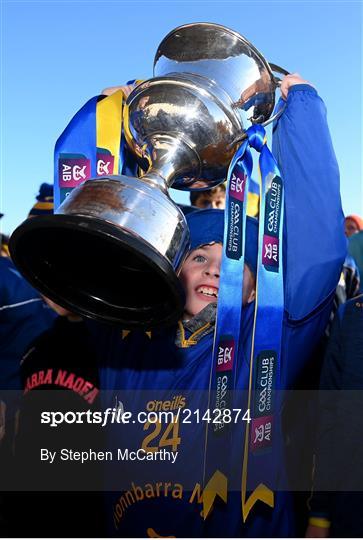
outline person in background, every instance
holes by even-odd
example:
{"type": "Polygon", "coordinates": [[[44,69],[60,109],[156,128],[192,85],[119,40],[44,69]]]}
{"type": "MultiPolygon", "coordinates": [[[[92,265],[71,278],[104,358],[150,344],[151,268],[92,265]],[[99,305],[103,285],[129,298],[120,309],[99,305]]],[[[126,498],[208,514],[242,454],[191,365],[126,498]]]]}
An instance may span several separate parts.
{"type": "Polygon", "coordinates": [[[21,373],[23,393],[20,405],[18,428],[15,440],[15,471],[12,483],[25,492],[18,495],[9,510],[15,536],[47,537],[53,535],[52,531],[56,529],[56,535],[63,537],[103,537],[102,501],[96,491],[100,489],[97,463],[89,467],[85,464],[75,469],[70,469],[70,465],[54,463],[49,469],[49,464],[39,461],[40,448],[54,449],[69,448],[79,451],[91,448],[96,450],[99,443],[94,431],[87,425],[65,425],[52,429],[39,423],[42,411],[86,411],[99,409],[99,379],[96,358],[88,337],[88,330],[83,318],[45,297],[46,302],[57,315],[53,325],[30,344],[21,362],[21,373]],[[16,521],[15,517],[19,505],[22,509],[22,520],[16,521]]]}
{"type": "MultiPolygon", "coordinates": [[[[16,495],[8,500],[6,506],[6,517],[11,526],[12,534],[19,537],[28,536],[42,537],[51,535],[51,531],[55,529],[58,536],[70,537],[77,536],[103,536],[101,515],[102,505],[97,495],[65,491],[58,493],[50,493],[45,486],[41,487],[41,477],[51,481],[53,473],[55,477],[59,471],[39,471],[39,445],[43,447],[63,446],[60,441],[80,449],[83,444],[96,447],[96,441],[89,438],[87,430],[79,426],[70,426],[67,431],[57,432],[55,439],[52,433],[39,427],[40,413],[44,410],[63,410],[80,411],[97,407],[99,390],[97,366],[93,352],[86,337],[87,330],[82,318],[34,291],[41,305],[49,315],[49,324],[39,327],[37,332],[29,336],[21,348],[22,354],[17,369],[23,396],[17,403],[19,409],[14,446],[15,453],[12,480],[14,486],[18,485],[21,489],[25,486],[31,492],[16,495]],[[23,509],[22,520],[15,519],[20,505],[23,509]],[[36,452],[35,467],[29,467],[29,461],[36,452]]],[[[28,217],[45,215],[53,212],[53,186],[44,182],[40,187],[36,202],[30,211],[28,217]]],[[[80,478],[74,478],[73,486],[82,486],[85,492],[90,491],[84,484],[87,468],[82,468],[80,478]]],[[[61,471],[66,479],[68,472],[61,471]]],[[[92,486],[97,484],[98,480],[94,479],[92,486]]],[[[38,320],[35,314],[34,323],[38,320]]]]}
{"type": "Polygon", "coordinates": [[[361,434],[363,427],[362,407],[363,401],[363,294],[341,305],[335,318],[324,360],[320,384],[320,396],[318,410],[317,446],[315,463],[314,488],[310,503],[310,514],[309,525],[306,532],[306,537],[363,537],[363,446],[361,434]]]}
{"type": "MultiPolygon", "coordinates": [[[[307,482],[306,490],[295,495],[300,532],[304,534],[309,516],[309,500],[311,492],[310,471],[314,470],[317,430],[315,419],[318,402],[318,396],[317,392],[323,366],[323,362],[329,343],[329,338],[336,314],[341,306],[360,294],[360,272],[354,258],[348,253],[343,263],[327,327],[310,362],[310,366],[300,383],[300,390],[313,390],[306,403],[302,403],[298,393],[293,408],[295,415],[287,421],[300,439],[299,445],[302,450],[299,467],[299,475],[303,469],[307,482]]],[[[357,231],[362,222],[360,216],[350,215],[344,219],[344,231],[349,240],[348,244],[358,235],[357,231]]],[[[293,395],[290,400],[293,404],[293,395]]]]}
{"type": "MultiPolygon", "coordinates": [[[[52,325],[56,314],[46,304],[40,295],[19,273],[9,255],[6,236],[2,235],[0,263],[0,474],[3,486],[12,479],[13,451],[17,414],[21,392],[20,362],[26,349],[32,341],[52,325]]],[[[52,186],[48,184],[42,184],[34,205],[29,212],[29,216],[53,213],[53,205],[52,186]]],[[[2,518],[4,530],[10,529],[6,510],[8,499],[6,496],[3,502],[2,518]]]]}
{"type": "Polygon", "coordinates": [[[10,257],[9,249],[8,244],[9,246],[9,237],[6,235],[2,233],[0,233],[0,256],[3,257],[10,257]]]}
{"type": "MultiPolygon", "coordinates": [[[[350,237],[348,241],[348,251],[349,255],[353,258],[358,268],[360,276],[363,276],[363,229],[350,237]]],[[[363,293],[363,278],[360,281],[360,293],[363,293]]]]}
{"type": "MultiPolygon", "coordinates": [[[[296,512],[300,536],[305,533],[309,516],[309,507],[308,502],[311,492],[311,472],[314,468],[314,458],[316,446],[316,410],[318,406],[318,395],[319,383],[323,364],[334,319],[338,310],[341,305],[360,294],[360,273],[353,257],[348,253],[343,263],[331,310],[329,320],[325,332],[311,358],[303,375],[300,379],[298,388],[299,392],[291,394],[289,405],[286,409],[285,422],[285,427],[289,435],[289,440],[297,447],[301,449],[299,460],[299,467],[296,467],[296,458],[290,460],[292,474],[300,477],[304,476],[306,480],[305,489],[295,494],[296,512]],[[305,391],[309,391],[309,399],[305,398],[305,391]]],[[[356,216],[349,216],[344,220],[345,230],[345,236],[351,230],[350,223],[354,223],[354,227],[358,225],[360,218],[356,216]]],[[[353,234],[349,240],[353,239],[358,234],[353,234]]]]}
{"type": "Polygon", "coordinates": [[[333,317],[336,311],[339,306],[348,300],[353,298],[359,294],[361,279],[361,273],[354,257],[348,253],[344,262],[339,282],[337,287],[333,310],[333,317]]]}
{"type": "Polygon", "coordinates": [[[345,217],[345,234],[348,238],[362,230],[363,230],[363,220],[360,216],[352,214],[345,217]]]}
{"type": "Polygon", "coordinates": [[[225,209],[226,187],[223,183],[209,190],[201,191],[194,191],[190,192],[190,201],[191,205],[196,207],[200,209],[212,208],[219,209],[225,209]]]}
{"type": "Polygon", "coordinates": [[[344,230],[345,234],[348,239],[348,253],[343,264],[339,282],[337,286],[334,302],[329,324],[327,328],[326,336],[329,336],[331,325],[338,308],[342,304],[355,297],[360,293],[361,279],[362,274],[355,258],[350,251],[349,247],[354,238],[363,227],[363,221],[358,215],[350,215],[345,217],[344,224],[344,230]]]}
{"type": "MultiPolygon", "coordinates": [[[[54,312],[47,306],[38,292],[30,286],[20,274],[9,256],[0,256],[0,356],[1,360],[0,367],[0,390],[16,391],[21,388],[20,373],[20,361],[29,343],[44,331],[51,326],[55,317],[54,312]]],[[[53,203],[52,186],[48,184],[41,184],[39,193],[36,198],[36,202],[29,212],[29,217],[41,214],[48,214],[53,212],[53,203]]],[[[2,254],[8,254],[7,245],[2,243],[2,254]]],[[[9,413],[10,401],[7,408],[9,413]]]]}

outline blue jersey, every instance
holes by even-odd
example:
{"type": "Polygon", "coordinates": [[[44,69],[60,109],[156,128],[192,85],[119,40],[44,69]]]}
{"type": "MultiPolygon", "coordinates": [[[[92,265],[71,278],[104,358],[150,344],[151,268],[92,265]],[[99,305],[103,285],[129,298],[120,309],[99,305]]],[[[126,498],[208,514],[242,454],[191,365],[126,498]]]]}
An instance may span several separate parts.
{"type": "Polygon", "coordinates": [[[15,413],[19,406],[21,388],[20,365],[23,356],[31,342],[52,325],[56,315],[43,301],[38,292],[33,289],[19,273],[11,260],[6,257],[0,257],[0,406],[5,403],[5,418],[7,425],[6,430],[9,442],[13,435],[15,413]]]}
{"type": "MultiPolygon", "coordinates": [[[[294,534],[288,498],[283,492],[276,493],[274,509],[257,502],[244,524],[241,515],[241,493],[237,491],[228,494],[228,505],[216,503],[211,515],[205,521],[202,516],[203,464],[206,429],[203,421],[184,422],[189,412],[207,411],[213,341],[213,331],[200,338],[186,334],[183,348],[175,344],[176,328],[166,331],[155,331],[150,335],[134,331],[123,338],[117,330],[106,332],[107,342],[98,337],[102,352],[101,388],[106,389],[105,406],[111,407],[115,404],[135,414],[139,411],[163,411],[172,413],[176,418],[168,424],[134,422],[126,427],[109,426],[109,444],[121,458],[112,462],[108,475],[110,495],[107,508],[114,534],[118,536],[288,536],[294,534]],[[148,463],[126,460],[137,448],[158,455],[158,459],[148,463]]],[[[285,235],[284,270],[285,308],[282,339],[281,364],[282,379],[278,385],[285,389],[292,388],[325,329],[346,248],[343,232],[343,219],[339,191],[339,173],[326,121],[325,106],[312,86],[296,85],[290,89],[286,109],[275,127],[273,149],[285,182],[285,235]]],[[[253,304],[243,311],[239,363],[236,386],[243,392],[248,388],[253,316],[253,304]]],[[[240,479],[242,469],[241,450],[243,443],[244,427],[242,422],[234,428],[236,445],[225,449],[233,464],[232,476],[240,479]]],[[[280,454],[274,464],[278,476],[284,478],[284,459],[280,454]]],[[[281,413],[281,400],[276,414],[281,413]]]]}
{"type": "Polygon", "coordinates": [[[10,258],[0,257],[0,357],[1,361],[0,380],[0,389],[7,390],[17,390],[21,388],[20,375],[20,361],[30,343],[42,333],[49,328],[55,319],[56,315],[44,302],[38,292],[33,289],[19,273],[10,258]]]}

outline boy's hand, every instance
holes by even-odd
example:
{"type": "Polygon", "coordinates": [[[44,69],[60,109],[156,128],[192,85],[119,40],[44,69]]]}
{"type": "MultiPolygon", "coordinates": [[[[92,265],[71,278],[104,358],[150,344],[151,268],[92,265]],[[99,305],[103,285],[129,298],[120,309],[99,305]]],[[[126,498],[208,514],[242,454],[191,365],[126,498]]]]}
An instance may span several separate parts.
{"type": "Polygon", "coordinates": [[[129,85],[117,86],[105,88],[101,93],[103,95],[109,96],[119,90],[122,90],[126,97],[130,94],[135,87],[135,85],[131,84],[129,85]]]}
{"type": "Polygon", "coordinates": [[[287,99],[289,88],[295,85],[300,84],[307,84],[311,86],[313,86],[311,83],[305,80],[297,73],[294,73],[287,75],[283,78],[281,82],[280,89],[283,99],[287,99]]]}

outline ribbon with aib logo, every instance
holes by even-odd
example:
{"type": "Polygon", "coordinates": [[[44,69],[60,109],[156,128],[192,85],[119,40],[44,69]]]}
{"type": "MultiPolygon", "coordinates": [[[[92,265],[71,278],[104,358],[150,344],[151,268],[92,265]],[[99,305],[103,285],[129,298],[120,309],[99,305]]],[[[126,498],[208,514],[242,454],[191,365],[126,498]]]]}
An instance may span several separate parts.
{"type": "Polygon", "coordinates": [[[225,502],[227,502],[228,479],[230,475],[230,468],[231,464],[226,450],[232,441],[231,424],[223,421],[224,411],[233,409],[232,396],[236,378],[239,340],[242,310],[243,273],[245,253],[246,202],[250,177],[252,172],[253,162],[247,139],[240,147],[232,158],[227,177],[226,204],[223,249],[213,352],[212,356],[211,377],[209,392],[209,409],[213,411],[211,419],[215,420],[215,411],[220,409],[221,415],[217,420],[206,424],[206,445],[204,469],[203,510],[204,520],[208,517],[213,507],[214,501],[217,495],[225,502]]]}
{"type": "Polygon", "coordinates": [[[227,503],[228,482],[237,465],[232,463],[226,450],[234,443],[234,431],[240,429],[245,430],[241,490],[242,514],[245,521],[254,504],[259,500],[270,506],[274,505],[273,487],[275,483],[272,459],[274,448],[274,403],[276,386],[279,380],[280,356],[283,310],[282,236],[283,224],[283,184],[274,158],[266,144],[265,129],[261,126],[253,126],[246,131],[247,138],[234,155],[228,172],[223,253],[209,395],[209,409],[222,409],[221,422],[207,424],[203,500],[204,519],[210,514],[217,494],[227,503]],[[250,147],[255,148],[260,154],[259,163],[261,183],[258,260],[256,282],[256,295],[248,394],[248,402],[237,403],[235,390],[238,370],[242,307],[243,276],[245,255],[246,201],[253,165],[250,147]],[[251,421],[237,422],[223,422],[223,409],[250,410],[251,421]]]}
{"type": "Polygon", "coordinates": [[[55,149],[54,169],[54,196],[55,210],[62,203],[72,190],[90,178],[121,174],[123,168],[124,142],[122,128],[122,121],[123,105],[125,97],[122,91],[118,91],[104,98],[95,97],[88,101],[72,119],[57,141],[55,149]]]}
{"type": "Polygon", "coordinates": [[[282,329],[284,302],[283,275],[283,237],[284,191],[282,179],[275,160],[266,144],[264,128],[255,126],[253,138],[250,142],[260,153],[259,163],[261,180],[259,239],[256,285],[256,296],[252,346],[250,358],[250,376],[248,398],[248,407],[251,412],[251,423],[246,424],[243,459],[242,482],[242,512],[244,521],[255,503],[259,500],[273,507],[274,503],[273,490],[276,484],[276,464],[277,434],[279,430],[279,418],[276,391],[280,386],[280,364],[282,329]]]}

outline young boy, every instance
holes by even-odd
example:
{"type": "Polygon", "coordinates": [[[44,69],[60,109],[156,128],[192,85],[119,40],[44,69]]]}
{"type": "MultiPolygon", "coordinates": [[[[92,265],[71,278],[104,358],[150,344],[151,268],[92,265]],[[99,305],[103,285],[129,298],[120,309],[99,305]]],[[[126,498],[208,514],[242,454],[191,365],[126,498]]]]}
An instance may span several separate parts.
{"type": "MultiPolygon", "coordinates": [[[[104,407],[132,412],[133,416],[129,424],[108,424],[107,429],[109,441],[107,450],[113,450],[113,461],[107,462],[105,489],[111,492],[107,506],[114,536],[176,536],[293,536],[294,529],[288,494],[276,490],[271,505],[256,502],[244,523],[241,511],[241,489],[229,492],[227,505],[217,499],[210,515],[204,521],[202,500],[204,464],[206,445],[206,424],[197,417],[208,409],[216,307],[219,287],[219,271],[223,237],[223,213],[217,209],[188,214],[187,219],[191,230],[192,250],[181,272],[187,298],[183,319],[176,327],[147,333],[134,331],[120,333],[119,329],[101,331],[99,324],[93,335],[102,360],[100,373],[104,407]],[[137,416],[139,412],[169,413],[168,420],[160,422],[137,416]]],[[[342,231],[343,218],[339,192],[339,174],[326,121],[325,107],[314,89],[296,74],[285,77],[281,85],[282,96],[287,101],[285,110],[275,126],[274,150],[285,185],[285,217],[283,258],[285,298],[281,353],[281,375],[277,388],[291,389],[326,326],[332,300],[345,254],[345,243],[342,231]]],[[[248,220],[246,235],[246,260],[239,354],[235,388],[244,396],[250,384],[250,358],[253,328],[257,249],[257,227],[255,221],[248,220]]],[[[231,438],[226,439],[225,456],[232,464],[230,481],[241,485],[245,423],[241,421],[231,428],[231,438]]],[[[286,475],[279,425],[283,400],[279,399],[274,412],[274,436],[280,446],[272,465],[279,479],[286,475]]]]}
{"type": "MultiPolygon", "coordinates": [[[[151,336],[141,332],[129,332],[121,341],[117,332],[107,341],[98,341],[98,346],[109,354],[103,355],[103,366],[101,370],[101,388],[112,390],[104,395],[105,407],[112,407],[116,404],[133,413],[133,418],[138,418],[138,413],[163,411],[174,414],[174,418],[164,422],[144,422],[144,416],[127,426],[109,425],[109,441],[107,449],[113,449],[113,456],[124,456],[121,462],[111,464],[106,484],[108,490],[122,490],[109,496],[108,510],[114,526],[114,534],[122,536],[152,536],[156,535],[201,536],[205,535],[205,526],[200,514],[202,508],[201,501],[205,424],[188,417],[196,411],[205,411],[208,407],[208,388],[219,285],[224,223],[224,211],[209,208],[188,214],[187,219],[191,234],[191,250],[181,270],[180,278],[186,292],[186,301],[183,319],[176,328],[152,332],[151,336]],[[143,450],[135,461],[128,457],[131,451],[143,450]],[[144,461],[145,453],[154,453],[157,461],[144,461]],[[180,420],[175,420],[178,407],[181,411],[180,420]],[[164,459],[164,453],[173,452],[170,459],[164,459]]],[[[257,260],[257,221],[248,217],[244,278],[243,302],[245,306],[245,321],[251,321],[253,313],[251,308],[255,295],[255,280],[257,260]]]]}
{"type": "MultiPolygon", "coordinates": [[[[23,392],[19,413],[17,435],[15,441],[15,469],[12,481],[12,488],[25,491],[16,496],[9,508],[9,515],[12,526],[12,533],[17,536],[44,537],[56,534],[63,537],[102,536],[103,532],[99,518],[100,494],[89,493],[85,486],[88,471],[86,464],[74,470],[55,461],[51,467],[40,459],[40,449],[59,449],[71,446],[74,450],[80,451],[91,446],[96,447],[94,434],[87,425],[67,425],[58,430],[42,424],[40,420],[43,411],[84,411],[98,409],[99,381],[96,358],[89,344],[87,327],[82,318],[45,298],[46,303],[57,315],[52,326],[30,344],[21,362],[21,372],[23,392]],[[59,489],[64,478],[70,479],[69,490],[59,489]],[[16,519],[19,507],[23,508],[21,521],[16,519]]],[[[98,471],[92,470],[92,474],[96,475],[98,471]]]]}

